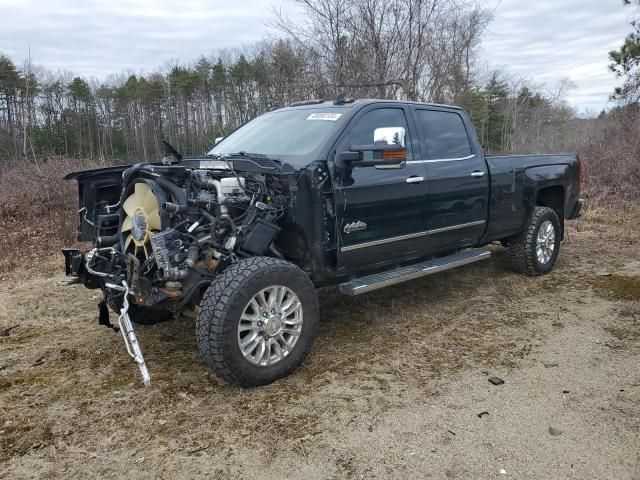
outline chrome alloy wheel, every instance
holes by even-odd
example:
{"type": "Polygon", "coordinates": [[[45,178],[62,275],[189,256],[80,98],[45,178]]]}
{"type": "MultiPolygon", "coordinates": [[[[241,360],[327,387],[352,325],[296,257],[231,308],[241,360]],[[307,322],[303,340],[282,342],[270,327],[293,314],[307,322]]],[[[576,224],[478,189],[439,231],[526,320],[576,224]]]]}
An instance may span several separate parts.
{"type": "Polygon", "coordinates": [[[553,255],[555,247],[555,231],[552,221],[546,220],[540,226],[536,240],[536,253],[537,259],[540,264],[545,265],[549,262],[553,255]]]}
{"type": "Polygon", "coordinates": [[[291,352],[298,340],[302,331],[303,317],[302,305],[297,295],[290,289],[284,286],[276,285],[260,290],[245,306],[238,325],[238,343],[242,354],[246,360],[255,365],[262,366],[269,366],[277,363],[283,359],[291,352]]]}

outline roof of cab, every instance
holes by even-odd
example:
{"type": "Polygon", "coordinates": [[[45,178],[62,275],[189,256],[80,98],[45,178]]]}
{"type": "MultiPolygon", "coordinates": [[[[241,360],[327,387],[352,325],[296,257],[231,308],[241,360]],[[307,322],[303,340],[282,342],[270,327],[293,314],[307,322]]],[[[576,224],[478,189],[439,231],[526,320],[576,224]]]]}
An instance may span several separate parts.
{"type": "Polygon", "coordinates": [[[363,107],[370,104],[381,103],[390,103],[403,104],[418,105],[452,109],[463,110],[462,108],[458,106],[423,102],[386,99],[357,99],[355,100],[336,104],[333,100],[323,101],[319,101],[311,103],[302,103],[298,105],[293,104],[288,106],[277,109],[278,110],[301,109],[315,109],[320,108],[324,109],[329,108],[348,108],[356,106],[363,107]]]}

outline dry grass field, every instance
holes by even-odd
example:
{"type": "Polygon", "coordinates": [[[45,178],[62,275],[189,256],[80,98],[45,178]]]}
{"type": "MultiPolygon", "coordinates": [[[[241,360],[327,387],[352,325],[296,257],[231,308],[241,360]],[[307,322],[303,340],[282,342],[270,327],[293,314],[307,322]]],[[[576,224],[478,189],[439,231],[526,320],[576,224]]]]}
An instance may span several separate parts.
{"type": "Polygon", "coordinates": [[[419,478],[636,479],[640,477],[640,216],[638,205],[624,203],[611,208],[590,208],[582,219],[571,222],[557,268],[544,278],[529,278],[511,273],[504,249],[496,246],[489,261],[353,298],[341,296],[334,288],[321,291],[321,328],[313,351],[305,366],[290,377],[260,389],[244,390],[227,385],[210,374],[197,356],[193,319],[136,329],[152,375],[152,388],[144,389],[119,335],[97,325],[97,294],[80,286],[60,287],[55,282],[62,275],[61,256],[6,273],[0,281],[0,478],[264,478],[419,478]],[[496,387],[487,380],[496,375],[506,382],[496,387]]]}

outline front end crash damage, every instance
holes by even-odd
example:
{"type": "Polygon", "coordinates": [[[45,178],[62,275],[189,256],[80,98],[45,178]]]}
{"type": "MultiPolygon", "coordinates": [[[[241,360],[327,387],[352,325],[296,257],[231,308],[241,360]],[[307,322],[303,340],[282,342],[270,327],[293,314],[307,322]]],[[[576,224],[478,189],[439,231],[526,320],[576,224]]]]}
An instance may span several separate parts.
{"type": "MultiPolygon", "coordinates": [[[[85,253],[74,249],[64,249],[66,283],[83,283],[87,288],[102,289],[105,304],[118,313],[118,323],[128,350],[140,367],[145,383],[149,383],[148,373],[130,320],[139,323],[150,323],[193,311],[207,286],[228,266],[247,257],[265,255],[280,256],[273,243],[281,229],[299,173],[282,166],[279,162],[263,156],[242,153],[218,158],[188,159],[175,165],[139,164],[129,167],[116,167],[72,174],[69,178],[78,180],[80,200],[78,240],[92,242],[94,247],[85,253]]],[[[100,324],[110,325],[104,306],[100,316],[100,324]]]]}

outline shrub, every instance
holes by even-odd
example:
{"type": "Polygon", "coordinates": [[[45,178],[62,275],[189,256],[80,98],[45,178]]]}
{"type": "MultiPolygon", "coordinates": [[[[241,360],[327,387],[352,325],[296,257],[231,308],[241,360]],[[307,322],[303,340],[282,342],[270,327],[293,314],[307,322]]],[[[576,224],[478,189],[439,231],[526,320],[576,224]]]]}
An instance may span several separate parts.
{"type": "Polygon", "coordinates": [[[82,160],[53,157],[37,163],[30,161],[15,163],[0,172],[0,261],[0,274],[8,272],[25,263],[26,259],[47,257],[58,252],[64,246],[73,246],[76,241],[76,228],[78,220],[76,182],[65,181],[64,176],[70,172],[106,166],[111,162],[96,160],[82,160]]]}

